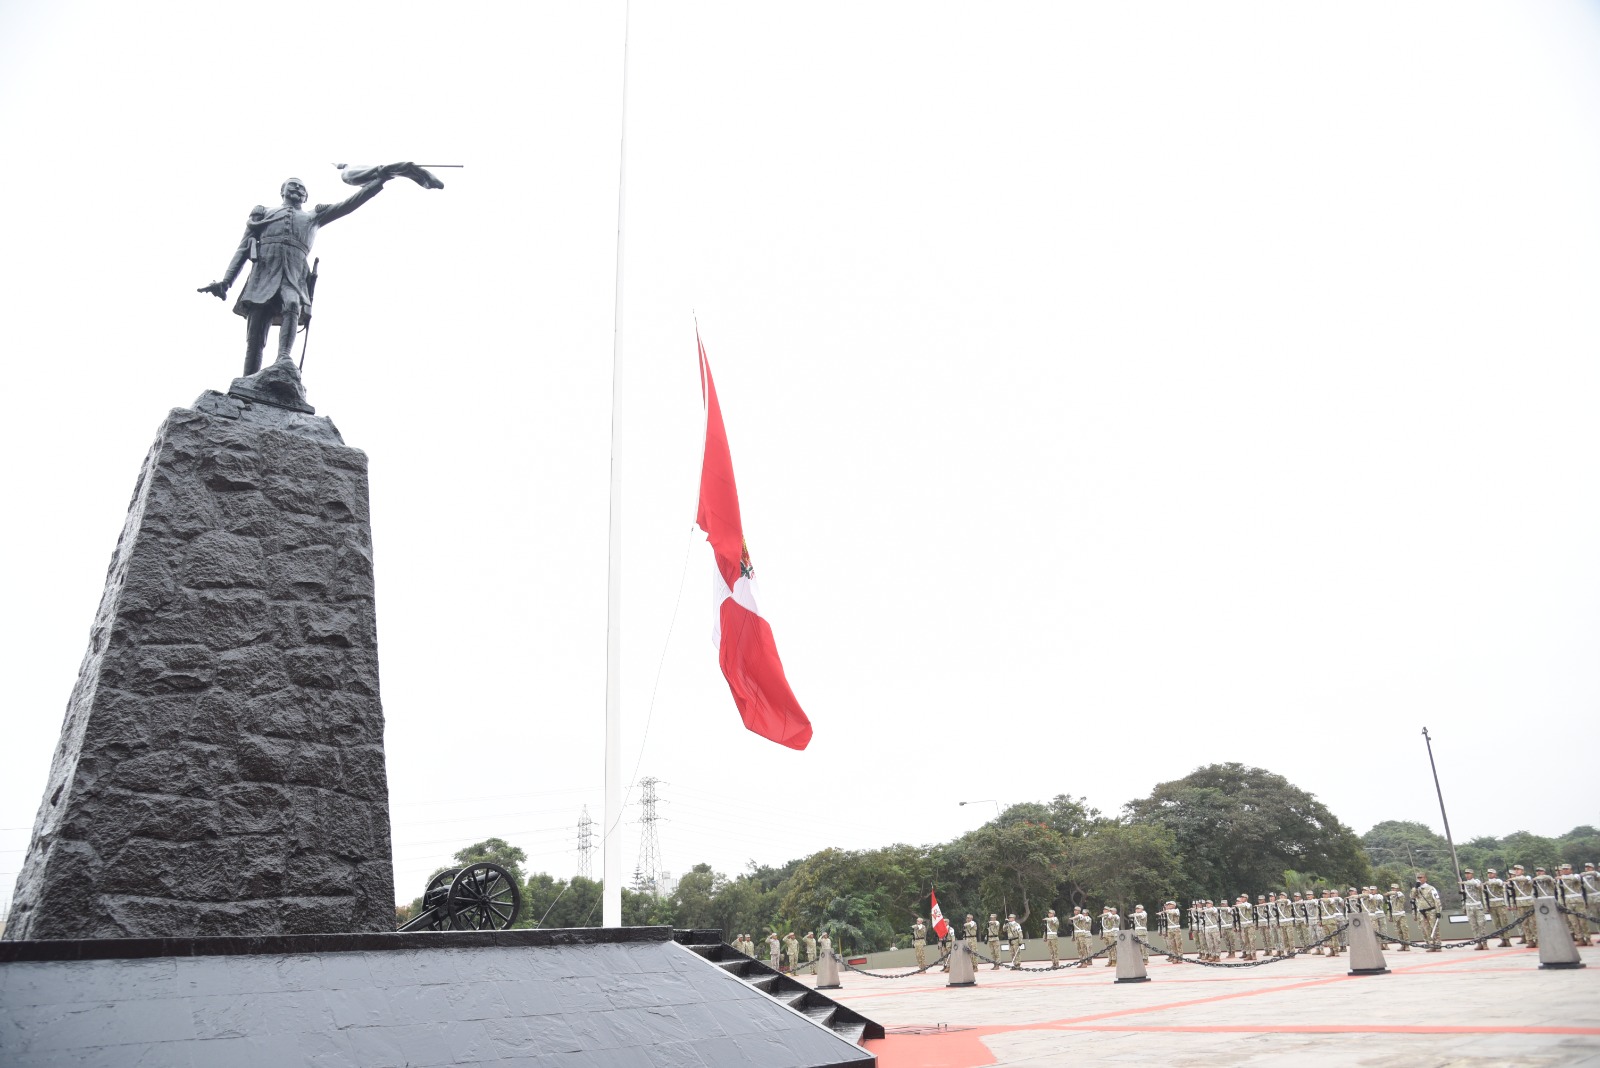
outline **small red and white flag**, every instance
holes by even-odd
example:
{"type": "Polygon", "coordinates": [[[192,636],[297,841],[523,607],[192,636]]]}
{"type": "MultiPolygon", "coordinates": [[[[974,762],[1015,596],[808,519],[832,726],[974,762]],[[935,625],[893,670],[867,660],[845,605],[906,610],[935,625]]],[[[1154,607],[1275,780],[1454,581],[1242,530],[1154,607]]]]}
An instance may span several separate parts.
{"type": "Polygon", "coordinates": [[[930,890],[930,916],[932,920],[932,927],[938,939],[943,939],[949,926],[937,901],[936,893],[930,890]]]}
{"type": "Polygon", "coordinates": [[[714,621],[713,642],[718,648],[720,664],[746,728],[764,737],[799,751],[805,749],[813,734],[810,723],[788,685],[770,627],[757,608],[753,568],[743,535],[736,486],[726,433],[704,346],[697,333],[700,372],[707,419],[702,475],[696,522],[712,546],[715,564],[713,582],[714,621]]]}

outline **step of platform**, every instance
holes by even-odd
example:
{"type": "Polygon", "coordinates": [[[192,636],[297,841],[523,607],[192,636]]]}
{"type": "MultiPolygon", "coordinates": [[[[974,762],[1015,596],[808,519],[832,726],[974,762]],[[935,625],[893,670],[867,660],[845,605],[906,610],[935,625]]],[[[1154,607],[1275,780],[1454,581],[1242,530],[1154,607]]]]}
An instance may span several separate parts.
{"type": "Polygon", "coordinates": [[[882,1026],[841,1003],[758,960],[745,955],[721,940],[721,932],[675,930],[674,937],[680,944],[784,1006],[829,1029],[837,1035],[858,1046],[867,1039],[882,1039],[885,1033],[882,1026]]]}

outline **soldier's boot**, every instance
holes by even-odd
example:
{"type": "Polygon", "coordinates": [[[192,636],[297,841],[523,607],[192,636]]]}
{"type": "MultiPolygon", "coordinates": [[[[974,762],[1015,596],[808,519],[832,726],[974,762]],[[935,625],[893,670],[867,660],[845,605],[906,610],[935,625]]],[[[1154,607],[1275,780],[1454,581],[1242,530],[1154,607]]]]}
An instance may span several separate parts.
{"type": "Polygon", "coordinates": [[[1485,941],[1478,941],[1474,947],[1474,951],[1486,951],[1489,947],[1485,941]]]}

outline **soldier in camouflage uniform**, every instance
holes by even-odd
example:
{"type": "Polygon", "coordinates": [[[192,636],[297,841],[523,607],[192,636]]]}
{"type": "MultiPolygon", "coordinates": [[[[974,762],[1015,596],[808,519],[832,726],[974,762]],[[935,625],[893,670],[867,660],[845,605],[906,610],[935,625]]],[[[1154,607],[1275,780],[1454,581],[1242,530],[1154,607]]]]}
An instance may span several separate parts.
{"type": "Polygon", "coordinates": [[[987,940],[989,955],[993,963],[991,970],[998,970],[1001,966],[999,961],[1000,953],[1000,944],[1001,924],[996,914],[991,913],[987,925],[987,940]]]}
{"type": "Polygon", "coordinates": [[[1044,938],[1050,957],[1052,968],[1059,967],[1059,921],[1054,910],[1050,909],[1047,913],[1044,923],[1044,938]]]}
{"type": "Polygon", "coordinates": [[[1015,971],[1023,946],[1023,936],[1021,926],[1017,921],[1015,914],[1009,914],[1005,926],[1005,934],[1010,953],[1009,966],[1015,971]]]}
{"type": "Polygon", "coordinates": [[[973,914],[967,914],[962,928],[965,944],[970,956],[975,971],[978,965],[977,951],[978,939],[978,925],[973,914]]]}
{"type": "Polygon", "coordinates": [[[817,941],[813,932],[807,931],[803,942],[805,949],[805,964],[815,973],[815,966],[817,959],[817,941]]]}
{"type": "Polygon", "coordinates": [[[927,929],[921,916],[917,916],[911,931],[911,939],[917,965],[919,969],[926,967],[925,953],[927,929]]]}
{"type": "Polygon", "coordinates": [[[1092,917],[1079,906],[1075,906],[1071,920],[1074,943],[1079,959],[1079,966],[1088,966],[1090,954],[1090,938],[1092,927],[1092,917]]]}
{"type": "Polygon", "coordinates": [[[1586,944],[1594,944],[1589,935],[1589,927],[1600,907],[1600,873],[1593,862],[1586,862],[1584,871],[1580,877],[1586,918],[1582,925],[1586,938],[1586,944]]]}
{"type": "Polygon", "coordinates": [[[776,971],[782,971],[781,956],[781,942],[778,934],[774,931],[769,933],[767,940],[770,966],[776,971]]]}
{"type": "Polygon", "coordinates": [[[1264,956],[1274,955],[1277,948],[1274,941],[1273,917],[1275,910],[1267,895],[1259,894],[1253,910],[1257,938],[1261,947],[1260,953],[1264,956]]]}
{"type": "Polygon", "coordinates": [[[1167,901],[1164,906],[1163,915],[1165,926],[1165,938],[1169,962],[1181,963],[1183,950],[1182,941],[1183,930],[1181,913],[1175,901],[1167,901]]]}
{"type": "Polygon", "coordinates": [[[1138,943],[1142,963],[1148,963],[1149,956],[1148,945],[1148,915],[1142,904],[1136,904],[1134,911],[1130,915],[1130,921],[1135,937],[1138,943]]]}
{"type": "Polygon", "coordinates": [[[1419,872],[1416,877],[1417,883],[1412,892],[1412,900],[1416,907],[1416,912],[1428,943],[1428,952],[1440,952],[1442,948],[1439,933],[1439,924],[1442,918],[1442,903],[1438,891],[1428,882],[1426,874],[1419,872]]]}
{"type": "Polygon", "coordinates": [[[1564,915],[1575,943],[1579,945],[1591,945],[1584,909],[1584,895],[1581,877],[1573,871],[1570,863],[1563,863],[1557,878],[1561,905],[1568,910],[1564,915]]]}
{"type": "Polygon", "coordinates": [[[785,934],[783,941],[785,956],[788,962],[788,967],[791,974],[795,973],[798,969],[799,959],[799,940],[791,930],[785,934]]]}
{"type": "Polygon", "coordinates": [[[1489,923],[1492,929],[1500,931],[1500,947],[1507,947],[1511,945],[1507,928],[1509,921],[1509,902],[1508,897],[1509,887],[1505,880],[1501,879],[1495,869],[1488,869],[1486,873],[1488,877],[1483,884],[1485,901],[1490,917],[1489,923]]]}
{"type": "Polygon", "coordinates": [[[1473,869],[1468,868],[1463,870],[1461,889],[1463,897],[1463,905],[1468,918],[1473,937],[1476,941],[1474,951],[1486,951],[1488,947],[1484,936],[1489,929],[1486,923],[1486,906],[1483,883],[1477,878],[1473,869]]]}
{"type": "Polygon", "coordinates": [[[1321,901],[1317,903],[1320,911],[1321,938],[1326,940],[1329,956],[1337,957],[1341,950],[1337,935],[1342,907],[1342,900],[1334,890],[1324,890],[1321,901]]]}
{"type": "Polygon", "coordinates": [[[1409,928],[1407,918],[1408,899],[1397,883],[1391,883],[1391,888],[1387,895],[1395,938],[1402,952],[1410,950],[1409,939],[1409,928]]]}
{"type": "Polygon", "coordinates": [[[1238,918],[1242,960],[1256,960],[1254,940],[1255,916],[1247,894],[1239,894],[1233,907],[1238,918]]]}
{"type": "Polygon", "coordinates": [[[1108,951],[1106,965],[1111,968],[1116,962],[1116,939],[1121,926],[1120,914],[1109,904],[1104,907],[1101,917],[1101,936],[1108,951]]]}
{"type": "Polygon", "coordinates": [[[1220,914],[1213,901],[1206,899],[1202,903],[1200,920],[1203,945],[1202,960],[1219,961],[1222,948],[1220,933],[1220,914]]]}
{"type": "Polygon", "coordinates": [[[1290,895],[1280,891],[1272,909],[1277,916],[1278,926],[1278,945],[1283,945],[1283,956],[1294,956],[1294,903],[1290,899],[1290,895]]]}
{"type": "Polygon", "coordinates": [[[1534,916],[1535,883],[1533,879],[1527,875],[1523,866],[1519,864],[1513,866],[1510,882],[1514,908],[1521,916],[1521,937],[1525,946],[1537,947],[1537,931],[1534,916]]]}

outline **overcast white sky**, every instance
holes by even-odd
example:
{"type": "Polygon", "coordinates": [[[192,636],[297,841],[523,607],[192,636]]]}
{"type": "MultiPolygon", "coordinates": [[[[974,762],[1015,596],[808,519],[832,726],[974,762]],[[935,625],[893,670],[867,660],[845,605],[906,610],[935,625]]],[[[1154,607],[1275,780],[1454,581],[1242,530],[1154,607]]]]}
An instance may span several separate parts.
{"type": "MultiPolygon", "coordinates": [[[[661,778],[665,866],[775,864],[818,849],[943,840],[980,824],[1001,803],[1080,793],[1107,811],[1209,761],[1257,763],[1314,792],[1358,832],[1385,818],[1439,822],[1420,729],[1430,727],[1457,838],[1600,823],[1592,754],[1600,716],[1600,391],[1595,296],[1600,288],[1600,7],[1592,3],[640,3],[632,7],[625,268],[625,768],[661,778]],[[696,312],[719,383],[765,613],[817,735],[800,754],[743,732],[709,645],[709,551],[691,534],[703,417],[693,348],[696,312]]],[[[5,143],[5,484],[0,896],[10,898],[127,499],[163,415],[239,373],[244,322],[194,289],[221,275],[248,212],[293,173],[323,202],[344,196],[333,162],[466,163],[435,193],[401,182],[318,238],[323,277],[305,371],[311,401],[369,455],[398,896],[409,900],[455,848],[492,834],[524,846],[535,869],[572,873],[580,806],[600,819],[613,302],[624,17],[621,3],[261,7],[12,2],[0,6],[0,143],[5,143]]],[[[623,868],[638,857],[638,826],[624,825],[623,868]]]]}

